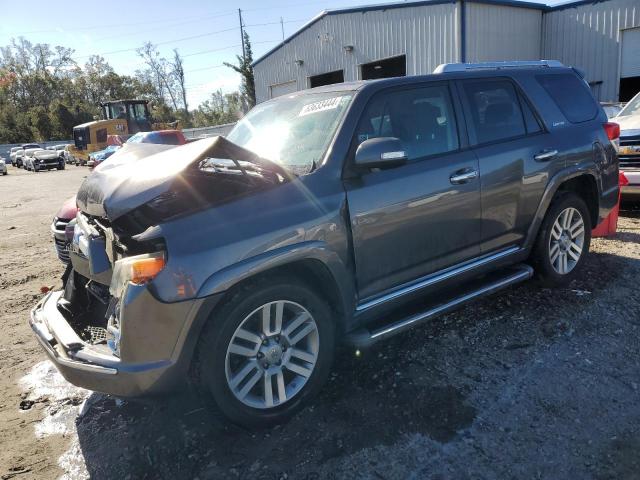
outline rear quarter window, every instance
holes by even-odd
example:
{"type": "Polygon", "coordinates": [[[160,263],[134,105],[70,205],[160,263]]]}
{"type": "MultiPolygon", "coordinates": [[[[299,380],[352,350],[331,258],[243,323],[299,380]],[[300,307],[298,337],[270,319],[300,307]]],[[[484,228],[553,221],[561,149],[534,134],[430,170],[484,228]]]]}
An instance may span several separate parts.
{"type": "Polygon", "coordinates": [[[566,73],[568,74],[555,74],[537,75],[536,79],[540,85],[544,88],[570,123],[581,123],[594,119],[598,112],[598,107],[588,86],[574,74],[566,73]]]}

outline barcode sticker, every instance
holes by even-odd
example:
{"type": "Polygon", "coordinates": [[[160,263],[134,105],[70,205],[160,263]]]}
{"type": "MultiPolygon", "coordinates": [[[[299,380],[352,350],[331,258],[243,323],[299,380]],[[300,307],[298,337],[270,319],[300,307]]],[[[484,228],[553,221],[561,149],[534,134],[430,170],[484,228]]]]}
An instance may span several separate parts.
{"type": "Polygon", "coordinates": [[[305,105],[301,110],[298,116],[304,116],[315,113],[323,111],[331,110],[336,108],[340,105],[340,101],[345,97],[339,96],[319,101],[305,105]]]}

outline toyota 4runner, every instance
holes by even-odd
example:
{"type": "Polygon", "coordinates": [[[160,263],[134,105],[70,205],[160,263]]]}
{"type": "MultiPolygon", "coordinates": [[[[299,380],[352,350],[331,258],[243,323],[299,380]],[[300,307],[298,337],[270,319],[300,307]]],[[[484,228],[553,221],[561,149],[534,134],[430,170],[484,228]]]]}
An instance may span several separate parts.
{"type": "Polygon", "coordinates": [[[537,275],[546,286],[564,285],[577,275],[590,247],[591,229],[613,209],[618,197],[617,125],[609,122],[579,72],[553,61],[442,65],[431,75],[338,84],[299,92],[262,103],[249,112],[228,136],[198,141],[138,160],[98,169],[86,178],[76,197],[79,208],[63,290],[48,293],[32,310],[30,324],[49,357],[72,384],[126,398],[193,385],[234,421],[253,426],[283,421],[319,390],[329,373],[336,346],[345,342],[361,349],[478,298],[537,275]]]}

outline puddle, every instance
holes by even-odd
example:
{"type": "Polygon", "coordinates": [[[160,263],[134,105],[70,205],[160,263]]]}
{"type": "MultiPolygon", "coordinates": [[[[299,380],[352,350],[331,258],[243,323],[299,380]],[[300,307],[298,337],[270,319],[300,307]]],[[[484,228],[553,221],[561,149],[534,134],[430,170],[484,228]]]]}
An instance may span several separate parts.
{"type": "Polygon", "coordinates": [[[27,394],[26,398],[21,401],[20,409],[27,410],[31,408],[36,404],[41,403],[46,405],[44,410],[48,415],[34,426],[36,438],[42,438],[53,435],[58,435],[72,439],[71,447],[58,460],[58,464],[64,472],[60,479],[71,480],[83,480],[89,477],[78,440],[75,421],[92,392],[72,385],[65,380],[50,361],[44,361],[35,365],[30,372],[20,379],[19,383],[27,394]]]}

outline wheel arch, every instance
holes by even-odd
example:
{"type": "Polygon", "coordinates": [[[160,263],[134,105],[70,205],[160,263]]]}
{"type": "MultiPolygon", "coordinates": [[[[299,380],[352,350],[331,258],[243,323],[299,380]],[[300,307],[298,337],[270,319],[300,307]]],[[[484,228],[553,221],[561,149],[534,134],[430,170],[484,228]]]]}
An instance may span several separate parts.
{"type": "Polygon", "coordinates": [[[336,315],[338,328],[344,328],[351,316],[355,303],[355,287],[353,283],[353,273],[349,271],[338,255],[324,241],[310,241],[285,247],[264,253],[233,265],[211,275],[204,283],[196,296],[206,297],[219,294],[222,302],[237,289],[250,282],[267,277],[294,277],[308,283],[325,298],[336,315]]]}
{"type": "Polygon", "coordinates": [[[585,201],[589,210],[590,218],[593,228],[597,225],[599,218],[599,207],[601,192],[598,181],[599,175],[593,168],[576,165],[576,166],[563,170],[550,179],[544,192],[533,220],[529,228],[525,244],[525,248],[529,250],[533,247],[543,220],[555,197],[560,191],[572,191],[578,193],[585,201]]]}

